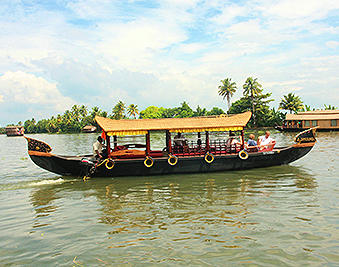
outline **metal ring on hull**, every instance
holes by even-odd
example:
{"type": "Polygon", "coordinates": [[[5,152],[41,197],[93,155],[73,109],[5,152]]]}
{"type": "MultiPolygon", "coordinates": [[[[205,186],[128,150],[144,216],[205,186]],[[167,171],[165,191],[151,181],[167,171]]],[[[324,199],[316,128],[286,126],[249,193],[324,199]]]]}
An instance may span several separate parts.
{"type": "Polygon", "coordinates": [[[172,166],[176,165],[178,161],[178,158],[176,156],[172,155],[171,154],[168,158],[168,163],[172,166]]]}
{"type": "Polygon", "coordinates": [[[245,160],[249,157],[249,155],[246,151],[242,150],[241,150],[238,155],[240,159],[245,160]]]}
{"type": "Polygon", "coordinates": [[[107,169],[112,169],[115,165],[115,163],[113,159],[107,159],[105,165],[107,169]]]}
{"type": "Polygon", "coordinates": [[[152,167],[154,163],[154,161],[152,157],[146,157],[144,161],[144,165],[148,168],[152,167]]]}
{"type": "Polygon", "coordinates": [[[214,161],[214,155],[209,152],[207,152],[204,157],[205,161],[210,164],[211,163],[214,161]]]}

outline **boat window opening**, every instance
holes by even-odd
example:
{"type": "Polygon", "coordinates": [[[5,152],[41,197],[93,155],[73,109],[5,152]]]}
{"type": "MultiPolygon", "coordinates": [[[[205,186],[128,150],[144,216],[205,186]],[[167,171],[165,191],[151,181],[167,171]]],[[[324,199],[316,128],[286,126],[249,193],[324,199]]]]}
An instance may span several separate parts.
{"type": "MultiPolygon", "coordinates": [[[[185,145],[181,146],[175,145],[174,141],[172,144],[172,151],[173,155],[180,157],[205,155],[208,151],[209,152],[215,155],[228,154],[235,154],[239,153],[241,149],[241,145],[227,145],[227,141],[229,138],[229,132],[212,132],[214,133],[209,133],[208,137],[200,135],[196,133],[192,133],[189,135],[185,135],[186,141],[185,145]]],[[[236,139],[241,142],[241,136],[238,132],[235,136],[236,139]]]]}
{"type": "Polygon", "coordinates": [[[304,125],[306,126],[304,127],[310,127],[310,121],[308,120],[306,120],[304,125]]]}
{"type": "Polygon", "coordinates": [[[337,120],[333,119],[332,121],[331,119],[331,126],[337,126],[337,120]]]}
{"type": "Polygon", "coordinates": [[[312,120],[312,124],[313,128],[315,126],[317,126],[317,120],[312,120]]]}
{"type": "MultiPolygon", "coordinates": [[[[207,132],[203,133],[196,132],[188,133],[184,133],[185,145],[181,146],[175,145],[174,138],[176,134],[163,131],[150,131],[149,136],[145,135],[134,135],[114,136],[111,145],[111,152],[110,156],[113,158],[120,158],[122,157],[127,158],[129,154],[133,158],[149,155],[153,157],[167,157],[169,153],[179,157],[196,156],[203,156],[208,152],[217,155],[236,154],[240,152],[242,148],[241,145],[230,145],[226,143],[230,136],[230,131],[207,132]],[[168,138],[172,139],[169,142],[168,138]]],[[[241,143],[242,137],[241,132],[237,131],[232,131],[232,133],[237,140],[241,143]]]]}

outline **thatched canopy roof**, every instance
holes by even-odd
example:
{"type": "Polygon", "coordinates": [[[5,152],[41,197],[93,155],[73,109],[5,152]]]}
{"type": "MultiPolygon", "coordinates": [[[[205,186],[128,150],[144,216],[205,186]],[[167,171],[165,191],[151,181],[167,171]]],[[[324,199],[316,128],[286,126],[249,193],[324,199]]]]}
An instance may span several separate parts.
{"type": "Polygon", "coordinates": [[[8,130],[12,130],[24,128],[24,126],[6,126],[5,129],[8,130]]]}
{"type": "Polygon", "coordinates": [[[171,132],[193,132],[216,131],[231,131],[242,130],[250,119],[251,117],[251,112],[245,112],[245,113],[228,116],[223,114],[219,116],[211,117],[176,118],[156,119],[145,119],[123,120],[114,120],[107,118],[96,116],[95,118],[100,127],[110,136],[117,135],[132,135],[145,134],[149,131],[169,130],[171,132]]]}

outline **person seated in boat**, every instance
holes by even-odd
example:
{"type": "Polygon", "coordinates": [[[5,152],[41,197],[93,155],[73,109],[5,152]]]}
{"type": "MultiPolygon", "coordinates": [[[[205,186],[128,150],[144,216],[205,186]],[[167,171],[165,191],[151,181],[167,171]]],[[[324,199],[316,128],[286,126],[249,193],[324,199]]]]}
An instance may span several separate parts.
{"type": "Polygon", "coordinates": [[[228,151],[232,152],[236,152],[238,147],[239,149],[241,145],[241,143],[235,138],[235,134],[232,132],[230,132],[228,140],[226,142],[226,147],[228,151]]]}
{"type": "Polygon", "coordinates": [[[105,148],[105,145],[103,144],[103,140],[101,136],[100,135],[97,139],[97,140],[93,145],[93,155],[95,158],[100,159],[104,157],[105,157],[103,149],[105,148]]]}
{"type": "Polygon", "coordinates": [[[174,144],[177,146],[184,146],[187,141],[184,135],[182,135],[179,131],[176,136],[175,134],[174,140],[174,144]]]}
{"type": "Polygon", "coordinates": [[[270,132],[268,131],[266,131],[264,136],[259,136],[258,141],[258,146],[260,146],[260,150],[266,149],[270,147],[269,146],[274,144],[276,141],[272,138],[270,136],[270,132]]]}
{"type": "Polygon", "coordinates": [[[250,152],[256,152],[260,149],[259,148],[255,146],[257,146],[257,142],[255,141],[254,140],[255,137],[254,134],[250,134],[249,136],[249,140],[247,142],[245,150],[246,150],[250,152]]]}
{"type": "Polygon", "coordinates": [[[180,152],[184,151],[187,152],[188,152],[188,148],[187,141],[184,135],[182,135],[179,131],[176,136],[175,134],[174,141],[174,145],[178,147],[180,152]]]}

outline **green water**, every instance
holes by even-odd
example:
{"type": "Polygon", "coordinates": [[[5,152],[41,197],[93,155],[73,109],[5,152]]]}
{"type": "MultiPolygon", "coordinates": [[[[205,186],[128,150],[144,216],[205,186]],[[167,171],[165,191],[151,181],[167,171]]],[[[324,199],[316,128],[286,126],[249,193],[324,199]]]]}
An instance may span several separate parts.
{"type": "MultiPolygon", "coordinates": [[[[338,173],[339,165],[337,141],[339,133],[318,133],[318,142],[312,151],[305,157],[289,165],[243,171],[205,174],[94,179],[86,182],[75,177],[63,177],[49,173],[35,166],[28,157],[25,138],[0,136],[1,159],[0,178],[0,266],[150,266],[158,264],[165,266],[339,266],[339,211],[338,204],[339,192],[338,173]]],[[[33,135],[31,137],[46,141],[53,147],[53,152],[59,154],[74,154],[91,153],[91,146],[97,136],[90,134],[68,135],[33,135]]],[[[293,143],[293,134],[271,133],[278,146],[293,143]]],[[[154,148],[162,148],[161,136],[153,135],[154,148]]]]}

